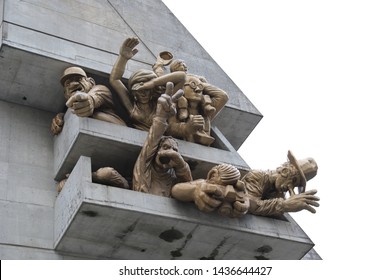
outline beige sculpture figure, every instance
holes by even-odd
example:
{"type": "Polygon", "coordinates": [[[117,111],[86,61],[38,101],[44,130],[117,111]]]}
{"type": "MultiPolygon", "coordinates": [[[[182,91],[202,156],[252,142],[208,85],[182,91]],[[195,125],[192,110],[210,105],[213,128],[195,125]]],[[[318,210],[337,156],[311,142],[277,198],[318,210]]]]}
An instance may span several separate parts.
{"type": "Polygon", "coordinates": [[[148,131],[152,123],[156,111],[158,98],[164,91],[165,86],[167,82],[172,82],[174,85],[174,90],[175,92],[183,87],[185,80],[185,75],[182,73],[174,73],[160,77],[158,77],[153,71],[142,69],[135,72],[131,75],[128,81],[128,88],[123,84],[122,79],[127,62],[139,51],[135,48],[139,43],[138,38],[133,38],[127,38],[123,43],[120,49],[118,57],[113,67],[110,77],[110,83],[118,95],[128,114],[132,123],[132,126],[138,129],[148,131]]]}
{"type": "Polygon", "coordinates": [[[199,210],[206,212],[210,212],[217,210],[219,214],[230,217],[240,217],[247,213],[249,206],[249,199],[246,193],[244,185],[240,180],[241,174],[237,168],[229,164],[222,164],[214,167],[208,172],[207,179],[201,179],[177,184],[172,187],[172,197],[182,201],[194,201],[199,210]]]}
{"type": "Polygon", "coordinates": [[[166,51],[159,54],[156,62],[153,67],[154,72],[159,76],[164,77],[164,66],[170,65],[170,73],[182,72],[186,74],[186,80],[184,84],[184,95],[178,100],[177,104],[178,112],[176,117],[172,117],[169,121],[170,126],[167,131],[168,134],[191,142],[194,142],[209,146],[216,140],[210,135],[211,131],[211,122],[222,109],[228,101],[228,96],[226,92],[208,83],[204,77],[198,76],[193,74],[187,73],[188,68],[183,60],[177,59],[173,60],[173,55],[166,51]]]}
{"type": "Polygon", "coordinates": [[[265,216],[275,216],[280,215],[286,212],[297,212],[303,210],[307,210],[314,214],[316,211],[313,207],[319,207],[319,197],[315,196],[316,190],[305,191],[307,181],[316,176],[318,168],[316,161],[312,158],[308,158],[301,160],[297,160],[290,150],[288,156],[289,161],[283,164],[275,170],[269,170],[265,171],[257,170],[253,170],[246,174],[242,179],[245,185],[250,201],[250,207],[249,211],[251,214],[265,216]],[[286,200],[285,195],[288,191],[290,195],[286,200]],[[294,188],[298,188],[298,194],[295,194],[294,188]]]}
{"type": "MultiPolygon", "coordinates": [[[[113,168],[111,167],[103,167],[94,172],[92,172],[92,181],[96,183],[112,186],[120,188],[129,189],[130,189],[128,182],[122,175],[113,168]]],[[[65,179],[61,180],[57,185],[57,189],[58,193],[60,193],[64,186],[70,174],[67,174],[65,179]]]]}
{"type": "MultiPolygon", "coordinates": [[[[297,212],[303,210],[307,210],[315,214],[316,210],[312,207],[319,207],[319,199],[316,195],[316,190],[305,191],[306,182],[314,177],[317,173],[318,168],[314,159],[310,158],[301,160],[297,160],[289,150],[288,155],[289,162],[283,164],[275,170],[269,170],[265,171],[257,170],[253,170],[247,173],[241,180],[237,181],[238,186],[244,185],[238,189],[245,189],[239,197],[243,196],[245,199],[233,204],[239,213],[246,213],[246,211],[254,215],[267,216],[277,216],[289,212],[297,212]],[[295,194],[294,188],[298,187],[299,194],[295,194]],[[289,192],[290,196],[285,198],[286,192],[289,192]]],[[[172,189],[172,197],[182,201],[194,201],[197,206],[201,211],[210,212],[219,208],[222,203],[220,198],[223,192],[221,190],[224,184],[221,180],[216,180],[209,176],[206,180],[198,180],[175,185],[172,189]]],[[[237,214],[228,216],[235,217],[237,214]]]]}
{"type": "MultiPolygon", "coordinates": [[[[66,106],[71,109],[73,113],[80,117],[90,117],[108,122],[126,126],[126,123],[114,112],[114,105],[111,92],[105,85],[96,85],[94,79],[90,77],[88,77],[83,69],[79,67],[74,66],[65,69],[60,81],[64,89],[64,96],[67,101],[66,106]]],[[[64,113],[58,113],[52,121],[51,128],[52,135],[58,135],[62,130],[64,123],[64,113]]]]}
{"type": "Polygon", "coordinates": [[[171,195],[171,189],[174,184],[181,182],[191,181],[192,177],[190,169],[188,165],[184,160],[178,151],[178,145],[175,139],[169,136],[163,136],[168,126],[167,120],[172,115],[176,114],[175,103],[179,97],[183,94],[182,90],[177,91],[173,96],[174,85],[170,82],[166,86],[166,93],[159,97],[155,115],[146,140],[134,166],[133,175],[133,190],[168,197],[171,195]]]}

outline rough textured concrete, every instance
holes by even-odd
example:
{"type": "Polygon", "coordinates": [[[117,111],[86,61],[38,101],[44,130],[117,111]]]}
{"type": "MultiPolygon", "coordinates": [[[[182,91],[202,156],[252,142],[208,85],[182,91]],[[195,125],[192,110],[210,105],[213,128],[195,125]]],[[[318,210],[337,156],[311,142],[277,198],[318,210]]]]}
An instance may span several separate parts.
{"type": "MultiPolygon", "coordinates": [[[[66,174],[70,173],[72,169],[81,155],[92,157],[93,170],[107,166],[113,167],[125,177],[132,177],[132,171],[135,162],[147,136],[147,132],[108,123],[89,118],[79,118],[68,111],[65,116],[65,123],[64,128],[60,135],[55,137],[54,146],[54,172],[56,180],[60,180],[64,178],[66,174]]],[[[216,128],[214,136],[218,139],[218,144],[226,149],[209,147],[180,140],[178,140],[179,150],[182,155],[190,165],[194,179],[197,178],[206,178],[207,173],[213,166],[223,163],[229,163],[235,166],[244,173],[249,170],[249,167],[241,157],[231,146],[221,133],[216,128]]]]}
{"type": "Polygon", "coordinates": [[[228,92],[230,99],[226,107],[213,122],[237,150],[260,120],[262,116],[241,91],[174,16],[160,0],[140,1],[101,0],[82,2],[73,0],[63,1],[48,1],[36,0],[16,1],[4,0],[3,42],[2,55],[6,60],[0,60],[0,82],[2,86],[7,85],[7,90],[0,92],[0,99],[7,100],[53,112],[62,110],[63,103],[59,102],[63,97],[58,83],[54,85],[64,68],[72,64],[80,65],[90,73],[106,78],[111,70],[121,44],[126,37],[138,36],[141,42],[137,56],[127,64],[126,79],[133,71],[142,68],[150,69],[158,53],[164,50],[169,50],[177,57],[186,61],[191,73],[203,75],[212,83],[228,92]],[[31,58],[26,52],[40,55],[41,63],[28,63],[31,58]],[[46,96],[45,101],[39,99],[43,89],[52,89],[51,94],[46,96]],[[27,65],[36,68],[26,74],[27,65]],[[147,24],[145,24],[145,14],[147,14],[147,24]],[[24,96],[18,96],[23,92],[24,96]]]}
{"type": "Polygon", "coordinates": [[[52,138],[48,131],[48,126],[51,118],[49,113],[26,107],[0,101],[0,214],[0,244],[11,244],[22,246],[52,249],[53,215],[53,206],[56,196],[55,183],[51,172],[53,163],[52,138]]]}
{"type": "Polygon", "coordinates": [[[91,158],[81,157],[55,203],[55,246],[57,251],[78,254],[83,253],[95,258],[118,259],[300,259],[313,247],[313,243],[295,222],[287,215],[282,220],[247,215],[239,219],[233,219],[222,217],[215,213],[202,213],[189,203],[182,203],[173,199],[91,183],[91,158]]]}

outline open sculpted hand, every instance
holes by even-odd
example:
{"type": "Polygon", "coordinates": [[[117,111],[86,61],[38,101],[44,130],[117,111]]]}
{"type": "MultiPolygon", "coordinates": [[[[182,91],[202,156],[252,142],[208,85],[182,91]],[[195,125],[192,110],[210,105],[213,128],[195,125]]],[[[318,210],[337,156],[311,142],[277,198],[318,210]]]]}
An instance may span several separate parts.
{"type": "Polygon", "coordinates": [[[311,190],[290,197],[283,202],[283,210],[286,212],[297,212],[305,209],[311,212],[312,213],[316,213],[316,210],[312,207],[318,207],[319,205],[318,200],[319,202],[320,198],[316,196],[317,190],[311,190]]]}
{"type": "Polygon", "coordinates": [[[123,43],[120,49],[120,55],[124,58],[128,60],[132,58],[138,51],[139,50],[135,48],[139,43],[139,42],[138,38],[134,37],[135,38],[127,38],[123,43]]]}
{"type": "Polygon", "coordinates": [[[88,117],[92,115],[94,111],[94,103],[93,99],[89,94],[82,92],[79,91],[70,97],[66,103],[66,106],[71,109],[73,113],[80,117],[88,117]]]}

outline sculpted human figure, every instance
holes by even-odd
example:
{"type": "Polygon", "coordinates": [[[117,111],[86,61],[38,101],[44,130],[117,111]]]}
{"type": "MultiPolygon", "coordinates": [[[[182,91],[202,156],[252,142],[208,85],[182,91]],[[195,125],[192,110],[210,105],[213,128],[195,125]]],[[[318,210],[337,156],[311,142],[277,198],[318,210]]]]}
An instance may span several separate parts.
{"type": "Polygon", "coordinates": [[[224,107],[228,100],[228,96],[226,92],[208,83],[205,78],[197,75],[187,73],[188,68],[183,60],[178,59],[167,62],[159,56],[153,68],[156,74],[163,77],[164,73],[163,67],[169,62],[171,73],[181,72],[186,74],[186,80],[184,84],[184,95],[177,101],[178,112],[177,116],[170,119],[167,133],[172,136],[181,138],[191,142],[194,142],[209,146],[214,142],[214,138],[210,136],[211,130],[211,122],[220,111],[224,107]]]}
{"type": "Polygon", "coordinates": [[[318,168],[317,164],[314,159],[308,158],[301,160],[297,160],[292,153],[288,150],[288,157],[289,161],[283,164],[275,170],[269,170],[265,171],[257,170],[253,170],[246,174],[242,179],[245,185],[250,201],[250,205],[249,212],[254,215],[269,216],[281,215],[286,212],[297,212],[303,210],[307,210],[313,213],[317,211],[313,208],[319,206],[319,198],[314,195],[318,192],[315,190],[305,191],[306,186],[306,182],[316,176],[318,168]],[[285,192],[289,192],[290,196],[285,200],[285,192]],[[294,188],[298,188],[298,194],[295,194],[294,188]]]}
{"type": "MultiPolygon", "coordinates": [[[[92,172],[92,182],[97,183],[126,189],[130,189],[128,181],[112,167],[103,167],[96,170],[98,171],[92,172]]],[[[57,189],[58,193],[62,190],[70,174],[67,174],[65,179],[61,180],[57,185],[57,189]]]]}
{"type": "Polygon", "coordinates": [[[151,127],[156,110],[158,97],[164,92],[164,89],[167,82],[173,82],[175,92],[183,87],[185,80],[185,75],[182,73],[173,73],[159,78],[153,71],[142,69],[135,72],[129,78],[127,87],[123,84],[122,79],[127,62],[139,51],[135,48],[139,43],[138,38],[127,38],[123,43],[119,51],[119,55],[113,67],[110,77],[110,83],[118,95],[130,118],[133,127],[147,131],[151,127]]]}
{"type": "MultiPolygon", "coordinates": [[[[313,213],[317,211],[313,208],[319,206],[319,199],[316,195],[316,190],[305,191],[306,182],[314,177],[317,173],[318,168],[314,159],[310,158],[298,161],[289,150],[288,155],[289,162],[283,164],[275,170],[269,170],[265,171],[257,170],[253,170],[247,173],[242,179],[237,181],[237,185],[244,189],[243,196],[246,199],[236,206],[238,212],[246,213],[246,210],[253,215],[268,216],[275,216],[283,214],[287,212],[297,212],[303,210],[307,210],[313,213]],[[295,194],[294,188],[298,187],[299,194],[295,194]],[[285,192],[289,192],[290,196],[285,199],[285,192]]],[[[172,196],[177,199],[183,201],[194,201],[197,206],[201,211],[210,212],[219,208],[223,202],[219,199],[222,194],[220,185],[221,181],[210,180],[208,174],[208,179],[185,183],[175,185],[172,189],[172,196]]]]}
{"type": "Polygon", "coordinates": [[[174,103],[183,94],[181,89],[172,96],[174,86],[171,82],[166,84],[166,93],[159,97],[155,115],[146,140],[134,166],[133,175],[133,190],[168,197],[171,195],[171,189],[174,184],[181,182],[192,181],[192,176],[189,166],[184,160],[178,151],[178,145],[175,139],[169,136],[163,136],[168,126],[167,119],[172,115],[176,114],[174,103]]]}
{"type": "Polygon", "coordinates": [[[244,185],[240,180],[241,174],[237,168],[229,164],[222,164],[214,167],[209,171],[206,179],[200,179],[183,183],[179,183],[172,187],[172,197],[182,201],[194,201],[199,210],[206,212],[210,212],[217,210],[222,215],[230,217],[239,217],[247,213],[249,206],[249,199],[246,193],[244,185]]]}
{"type": "MultiPolygon", "coordinates": [[[[74,66],[65,69],[60,81],[64,89],[64,95],[67,101],[66,106],[71,109],[73,113],[80,117],[90,117],[101,120],[125,126],[127,124],[114,112],[114,106],[111,92],[105,85],[96,85],[94,79],[90,77],[88,77],[83,69],[79,67],[74,66]]],[[[62,130],[64,124],[63,113],[59,113],[52,121],[51,128],[52,135],[58,135],[62,130]]]]}

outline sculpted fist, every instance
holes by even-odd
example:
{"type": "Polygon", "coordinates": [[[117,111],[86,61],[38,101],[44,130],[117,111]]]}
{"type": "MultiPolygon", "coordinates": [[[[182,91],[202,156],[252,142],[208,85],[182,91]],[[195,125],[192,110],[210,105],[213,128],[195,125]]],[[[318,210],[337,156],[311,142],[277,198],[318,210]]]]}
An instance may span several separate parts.
{"type": "Polygon", "coordinates": [[[71,109],[73,113],[80,117],[88,117],[92,115],[94,110],[94,103],[93,99],[89,94],[82,92],[79,91],[70,97],[66,103],[66,106],[71,109]]]}
{"type": "Polygon", "coordinates": [[[190,134],[194,134],[196,131],[203,130],[205,125],[205,121],[202,115],[190,115],[190,117],[187,123],[186,122],[187,128],[187,132],[190,134]]]}
{"type": "Polygon", "coordinates": [[[222,203],[223,202],[219,200],[212,197],[218,197],[222,196],[222,192],[219,186],[211,183],[203,182],[202,184],[195,189],[194,196],[194,201],[199,210],[203,211],[204,212],[211,212],[218,208],[222,203]]]}
{"type": "Polygon", "coordinates": [[[51,132],[53,135],[57,135],[62,131],[64,123],[64,113],[59,113],[52,119],[51,128],[51,132]]]}

